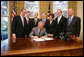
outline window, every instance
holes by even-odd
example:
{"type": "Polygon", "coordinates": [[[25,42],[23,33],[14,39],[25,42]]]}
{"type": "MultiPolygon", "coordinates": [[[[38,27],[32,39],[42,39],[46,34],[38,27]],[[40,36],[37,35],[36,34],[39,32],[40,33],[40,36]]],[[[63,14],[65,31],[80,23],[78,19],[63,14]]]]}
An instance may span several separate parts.
{"type": "Polygon", "coordinates": [[[39,15],[39,1],[25,1],[25,6],[27,10],[31,12],[30,16],[31,18],[34,17],[34,13],[37,12],[39,15]]]}
{"type": "Polygon", "coordinates": [[[66,17],[67,17],[67,13],[68,5],[68,1],[54,1],[53,6],[53,12],[55,16],[56,19],[57,15],[57,9],[61,9],[62,11],[62,15],[66,17]]]}
{"type": "Polygon", "coordinates": [[[9,28],[8,30],[9,24],[9,20],[8,7],[8,1],[1,1],[1,41],[5,40],[6,38],[7,40],[9,33],[8,35],[9,28]]]}

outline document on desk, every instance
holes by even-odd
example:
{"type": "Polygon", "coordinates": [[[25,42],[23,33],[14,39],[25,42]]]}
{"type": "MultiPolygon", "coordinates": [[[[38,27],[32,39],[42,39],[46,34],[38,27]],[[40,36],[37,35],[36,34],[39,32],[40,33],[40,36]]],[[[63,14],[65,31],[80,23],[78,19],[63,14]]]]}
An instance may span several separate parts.
{"type": "Polygon", "coordinates": [[[45,40],[53,40],[53,38],[45,38],[45,40]]]}
{"type": "Polygon", "coordinates": [[[38,38],[36,39],[32,39],[35,41],[42,41],[53,40],[53,38],[47,38],[41,39],[43,38],[38,38]]]}
{"type": "Polygon", "coordinates": [[[39,38],[37,38],[32,40],[36,41],[45,41],[45,39],[39,38]]]}

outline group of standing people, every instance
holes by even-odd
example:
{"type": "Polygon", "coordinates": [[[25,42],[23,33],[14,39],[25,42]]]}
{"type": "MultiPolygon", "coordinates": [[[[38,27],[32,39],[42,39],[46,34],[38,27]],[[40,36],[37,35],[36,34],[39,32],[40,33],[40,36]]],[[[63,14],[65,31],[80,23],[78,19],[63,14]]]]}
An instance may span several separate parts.
{"type": "Polygon", "coordinates": [[[46,18],[46,14],[44,11],[41,15],[42,18],[40,20],[38,17],[38,13],[34,13],[34,18],[30,18],[30,14],[31,12],[30,11],[26,11],[26,9],[21,9],[21,11],[20,15],[18,15],[13,18],[12,25],[12,35],[13,39],[20,38],[26,38],[24,37],[33,38],[44,38],[48,36],[56,37],[59,38],[59,35],[62,33],[66,34],[67,32],[71,32],[72,33],[77,37],[79,37],[80,34],[81,20],[80,18],[74,15],[74,11],[71,7],[69,10],[68,8],[68,18],[64,17],[62,14],[62,10],[60,9],[57,10],[57,16],[54,20],[54,14],[52,13],[49,14],[49,19],[46,18]],[[39,32],[40,30],[41,32],[42,33],[39,32]],[[26,14],[26,18],[25,16],[26,14]]]}

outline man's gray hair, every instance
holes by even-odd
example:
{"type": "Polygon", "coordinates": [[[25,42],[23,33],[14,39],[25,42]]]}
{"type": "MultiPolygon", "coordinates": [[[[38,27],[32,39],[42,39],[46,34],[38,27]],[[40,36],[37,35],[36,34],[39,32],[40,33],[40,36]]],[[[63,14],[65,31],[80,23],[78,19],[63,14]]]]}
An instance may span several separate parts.
{"type": "Polygon", "coordinates": [[[38,24],[39,25],[41,23],[44,25],[43,21],[39,21],[38,24]]]}
{"type": "Polygon", "coordinates": [[[38,15],[38,13],[37,12],[33,13],[38,15]]]}
{"type": "Polygon", "coordinates": [[[71,9],[74,13],[74,9],[72,8],[68,8],[71,9]]]}
{"type": "Polygon", "coordinates": [[[60,10],[62,14],[62,10],[61,9],[57,9],[57,11],[60,10]]]}

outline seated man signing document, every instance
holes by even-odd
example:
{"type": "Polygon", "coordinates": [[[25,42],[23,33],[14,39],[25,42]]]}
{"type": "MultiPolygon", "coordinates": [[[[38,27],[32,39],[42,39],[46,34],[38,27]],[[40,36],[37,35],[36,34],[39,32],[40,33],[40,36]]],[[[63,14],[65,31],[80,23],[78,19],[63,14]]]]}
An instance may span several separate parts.
{"type": "Polygon", "coordinates": [[[38,27],[33,28],[30,34],[29,35],[30,38],[35,38],[33,39],[38,38],[46,38],[47,37],[47,33],[45,27],[44,29],[44,24],[41,20],[38,24],[38,27]]]}

